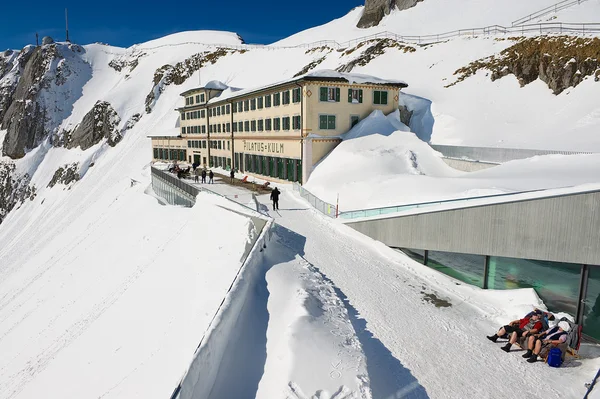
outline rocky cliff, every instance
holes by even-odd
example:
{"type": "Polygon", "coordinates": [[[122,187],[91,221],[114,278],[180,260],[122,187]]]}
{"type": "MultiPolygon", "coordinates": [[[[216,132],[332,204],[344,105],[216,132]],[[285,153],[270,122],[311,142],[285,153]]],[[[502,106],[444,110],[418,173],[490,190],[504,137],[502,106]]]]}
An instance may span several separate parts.
{"type": "Polygon", "coordinates": [[[73,132],[69,132],[63,136],[65,148],[71,148],[80,147],[85,150],[100,142],[103,139],[107,139],[108,144],[112,146],[116,145],[122,138],[121,132],[117,128],[121,120],[118,114],[108,102],[104,101],[97,101],[93,108],[84,117],[81,123],[77,126],[73,132]]]}
{"type": "Polygon", "coordinates": [[[394,8],[400,11],[414,7],[423,0],[366,0],[363,14],[357,25],[360,28],[367,28],[378,25],[385,15],[388,15],[394,8]]]}

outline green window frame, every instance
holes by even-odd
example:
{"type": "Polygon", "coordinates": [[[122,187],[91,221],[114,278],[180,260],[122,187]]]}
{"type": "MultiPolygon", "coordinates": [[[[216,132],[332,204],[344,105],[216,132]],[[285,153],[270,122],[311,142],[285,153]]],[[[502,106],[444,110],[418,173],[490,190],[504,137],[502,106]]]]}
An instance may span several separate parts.
{"type": "Polygon", "coordinates": [[[257,127],[258,131],[263,131],[264,129],[264,123],[263,119],[259,119],[257,122],[257,127]]]}
{"type": "Polygon", "coordinates": [[[355,104],[359,103],[363,103],[363,90],[361,89],[348,89],[348,102],[351,103],[355,104]]]}
{"type": "Polygon", "coordinates": [[[320,87],[320,101],[323,102],[340,102],[340,88],[336,87],[320,87]]]}
{"type": "Polygon", "coordinates": [[[238,131],[240,132],[244,132],[244,128],[243,123],[241,120],[239,123],[238,121],[238,131]]]}
{"type": "Polygon", "coordinates": [[[268,119],[265,119],[265,131],[271,131],[272,129],[272,120],[270,118],[266,118],[268,119]]]}
{"type": "Polygon", "coordinates": [[[251,123],[251,130],[252,132],[256,132],[256,126],[257,128],[256,120],[252,120],[251,123]]]}
{"type": "Polygon", "coordinates": [[[335,130],[336,128],[336,116],[334,115],[319,115],[319,129],[322,130],[335,130]]]}
{"type": "Polygon", "coordinates": [[[201,93],[200,96],[200,100],[203,104],[205,101],[205,94],[201,93]]]}
{"type": "Polygon", "coordinates": [[[301,119],[300,115],[296,115],[298,116],[293,116],[292,121],[292,127],[294,130],[298,130],[301,129],[301,119]]]}
{"type": "Polygon", "coordinates": [[[283,117],[282,120],[282,126],[283,130],[290,130],[290,117],[283,117]]]}
{"type": "Polygon", "coordinates": [[[252,111],[256,110],[256,99],[254,98],[250,100],[250,108],[252,111]]]}
{"type": "Polygon", "coordinates": [[[282,92],[282,104],[285,105],[290,104],[290,91],[288,90],[286,90],[282,92]]]}
{"type": "Polygon", "coordinates": [[[271,95],[269,94],[264,96],[265,102],[265,108],[270,108],[271,106],[272,101],[271,100],[271,95]]]}
{"type": "Polygon", "coordinates": [[[292,99],[293,103],[297,103],[301,102],[301,89],[299,88],[294,88],[292,92],[292,99]]]}
{"type": "Polygon", "coordinates": [[[247,111],[245,112],[249,111],[249,100],[245,100],[244,103],[244,111],[247,111]]]}
{"type": "Polygon", "coordinates": [[[244,130],[247,132],[251,131],[250,130],[250,121],[244,121],[244,130]]]}
{"type": "Polygon", "coordinates": [[[388,92],[386,91],[375,90],[373,93],[373,103],[377,105],[387,105],[388,103],[388,92]]]}
{"type": "Polygon", "coordinates": [[[279,106],[281,103],[281,93],[278,92],[273,94],[273,106],[279,106]]]}
{"type": "Polygon", "coordinates": [[[257,98],[257,108],[259,109],[263,109],[263,104],[264,96],[263,98],[262,96],[257,98]]]}
{"type": "Polygon", "coordinates": [[[281,122],[280,118],[273,118],[273,129],[274,131],[278,131],[281,130],[281,122]]]}

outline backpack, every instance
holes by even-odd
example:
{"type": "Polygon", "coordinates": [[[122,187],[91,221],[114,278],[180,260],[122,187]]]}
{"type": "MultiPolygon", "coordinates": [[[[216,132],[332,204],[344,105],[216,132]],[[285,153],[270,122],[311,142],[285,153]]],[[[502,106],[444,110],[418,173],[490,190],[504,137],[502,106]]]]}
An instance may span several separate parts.
{"type": "Polygon", "coordinates": [[[552,367],[560,367],[562,363],[562,351],[558,348],[551,348],[548,354],[547,361],[548,365],[552,367]]]}

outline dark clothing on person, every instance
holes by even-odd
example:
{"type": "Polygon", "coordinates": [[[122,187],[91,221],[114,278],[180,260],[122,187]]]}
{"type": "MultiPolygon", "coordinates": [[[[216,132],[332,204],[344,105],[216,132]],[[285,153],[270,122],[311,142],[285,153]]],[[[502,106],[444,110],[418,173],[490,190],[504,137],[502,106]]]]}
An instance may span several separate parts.
{"type": "Polygon", "coordinates": [[[206,170],[202,170],[201,175],[202,179],[202,183],[206,183],[206,170]]]}
{"type": "Polygon", "coordinates": [[[233,184],[235,176],[235,171],[233,169],[230,171],[231,183],[233,184]]]}
{"type": "Polygon", "coordinates": [[[279,210],[278,203],[280,192],[276,187],[271,193],[270,198],[273,202],[273,210],[279,210]]]}
{"type": "Polygon", "coordinates": [[[212,183],[214,184],[213,180],[214,176],[214,174],[212,170],[209,173],[209,184],[212,183]]]}

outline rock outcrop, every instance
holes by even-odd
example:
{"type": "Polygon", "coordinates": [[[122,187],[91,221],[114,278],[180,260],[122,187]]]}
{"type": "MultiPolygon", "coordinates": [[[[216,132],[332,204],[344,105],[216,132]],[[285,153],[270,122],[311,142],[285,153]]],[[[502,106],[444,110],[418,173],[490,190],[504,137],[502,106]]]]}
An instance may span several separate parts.
{"type": "Polygon", "coordinates": [[[511,38],[517,42],[499,54],[475,61],[455,72],[458,77],[456,81],[446,87],[455,85],[481,70],[491,70],[491,80],[494,81],[511,74],[515,76],[522,87],[538,79],[546,83],[556,96],[570,87],[575,87],[588,77],[593,77],[596,82],[600,81],[600,38],[585,38],[569,36],[545,36],[530,38],[511,38]]]}
{"type": "Polygon", "coordinates": [[[356,27],[363,28],[368,28],[373,26],[377,26],[384,16],[389,14],[394,8],[400,11],[408,9],[413,7],[423,0],[366,0],[363,13],[356,27]]]}
{"type": "Polygon", "coordinates": [[[70,189],[71,184],[80,180],[79,167],[79,163],[73,163],[70,165],[64,165],[63,167],[59,167],[55,172],[52,178],[47,187],[51,188],[58,184],[62,184],[66,186],[70,189]]]}
{"type": "Polygon", "coordinates": [[[98,101],[94,106],[84,117],[82,121],[73,132],[66,132],[64,139],[63,137],[65,148],[71,148],[80,147],[85,150],[100,142],[103,139],[107,139],[107,143],[111,146],[115,146],[122,138],[122,134],[117,128],[120,122],[120,118],[117,113],[109,103],[105,101],[98,101]]]}
{"type": "Polygon", "coordinates": [[[16,172],[16,165],[11,161],[0,161],[0,224],[6,216],[14,207],[27,200],[33,200],[36,194],[36,190],[34,186],[29,186],[30,180],[29,175],[18,175],[16,172]]]}

